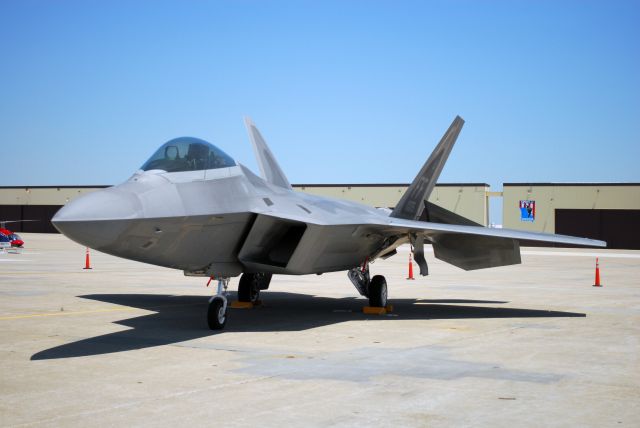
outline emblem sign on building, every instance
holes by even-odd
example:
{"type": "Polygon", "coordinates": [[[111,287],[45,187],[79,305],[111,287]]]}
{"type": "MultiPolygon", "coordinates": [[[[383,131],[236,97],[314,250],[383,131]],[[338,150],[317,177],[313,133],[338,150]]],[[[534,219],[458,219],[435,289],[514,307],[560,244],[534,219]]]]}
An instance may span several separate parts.
{"type": "Polygon", "coordinates": [[[525,221],[534,222],[536,213],[535,206],[535,200],[520,200],[519,204],[520,212],[520,220],[525,221]]]}

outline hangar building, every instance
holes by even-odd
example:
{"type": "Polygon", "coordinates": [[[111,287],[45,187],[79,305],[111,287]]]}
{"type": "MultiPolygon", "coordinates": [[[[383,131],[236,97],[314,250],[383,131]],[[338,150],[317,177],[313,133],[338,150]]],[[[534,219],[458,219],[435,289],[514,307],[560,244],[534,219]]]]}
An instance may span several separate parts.
{"type": "MultiPolygon", "coordinates": [[[[9,187],[0,187],[0,220],[40,220],[35,222],[16,223],[12,226],[16,232],[28,232],[57,233],[49,221],[58,209],[75,197],[110,186],[44,186],[20,187],[13,186],[9,187]]],[[[351,200],[377,207],[394,207],[408,186],[408,184],[304,184],[302,185],[293,185],[294,189],[312,194],[351,200]]],[[[436,186],[430,198],[431,201],[449,210],[464,216],[480,224],[486,225],[488,221],[488,205],[487,200],[488,184],[480,183],[478,184],[440,184],[436,186]]]]}
{"type": "MultiPolygon", "coordinates": [[[[640,183],[504,183],[502,192],[492,192],[486,183],[437,184],[431,195],[429,201],[487,227],[489,220],[489,197],[503,197],[503,227],[538,232],[565,234],[607,240],[609,248],[640,249],[640,183]]],[[[39,221],[10,224],[10,228],[18,232],[56,233],[50,221],[57,210],[73,198],[109,186],[9,186],[0,188],[0,220],[35,220],[39,221]]],[[[296,190],[318,195],[347,199],[377,207],[393,208],[409,184],[299,184],[292,187],[296,190]]]]}
{"type": "Polygon", "coordinates": [[[538,232],[563,234],[606,240],[609,248],[640,249],[640,183],[503,183],[503,227],[538,232]],[[533,218],[523,217],[522,204],[532,200],[535,213],[533,218]]]}

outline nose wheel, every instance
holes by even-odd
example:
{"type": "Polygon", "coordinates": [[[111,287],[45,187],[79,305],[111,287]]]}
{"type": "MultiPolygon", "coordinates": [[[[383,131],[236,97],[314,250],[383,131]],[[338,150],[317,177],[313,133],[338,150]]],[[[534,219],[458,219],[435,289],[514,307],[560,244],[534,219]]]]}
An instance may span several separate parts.
{"type": "Polygon", "coordinates": [[[222,298],[214,296],[211,300],[209,304],[207,316],[208,325],[211,330],[220,330],[224,328],[226,324],[227,318],[227,313],[226,302],[222,298]]]}
{"type": "Polygon", "coordinates": [[[219,278],[218,281],[217,293],[210,298],[207,314],[207,322],[210,329],[215,330],[220,330],[224,328],[226,324],[228,315],[227,292],[229,278],[219,278]]]}

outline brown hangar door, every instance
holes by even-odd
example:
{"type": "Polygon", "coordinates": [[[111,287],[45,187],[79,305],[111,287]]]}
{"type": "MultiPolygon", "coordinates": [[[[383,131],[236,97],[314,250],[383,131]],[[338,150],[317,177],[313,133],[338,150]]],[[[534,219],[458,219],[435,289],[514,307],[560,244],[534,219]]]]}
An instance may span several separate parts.
{"type": "Polygon", "coordinates": [[[600,209],[555,209],[555,233],[603,240],[607,242],[607,248],[620,249],[640,249],[640,210],[600,209]]]}
{"type": "Polygon", "coordinates": [[[13,220],[30,220],[30,221],[11,223],[7,223],[7,228],[12,231],[18,233],[24,232],[27,233],[59,233],[52,224],[50,220],[61,207],[60,205],[5,205],[0,207],[0,220],[12,221],[13,220]]]}

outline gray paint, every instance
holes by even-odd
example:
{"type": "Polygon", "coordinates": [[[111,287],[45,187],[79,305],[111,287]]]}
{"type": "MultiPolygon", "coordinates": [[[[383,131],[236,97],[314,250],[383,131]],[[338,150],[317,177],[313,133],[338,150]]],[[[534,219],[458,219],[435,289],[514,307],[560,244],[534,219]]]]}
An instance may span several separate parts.
{"type": "MultiPolygon", "coordinates": [[[[434,245],[437,257],[465,269],[476,269],[520,262],[518,239],[579,245],[604,246],[603,241],[502,229],[488,229],[480,226],[426,222],[389,216],[389,212],[353,202],[316,196],[293,191],[266,144],[253,124],[246,120],[264,177],[260,178],[242,165],[213,170],[185,172],[138,171],[125,183],[79,197],[62,208],[52,220],[58,230],[80,244],[117,256],[181,270],[193,275],[236,276],[244,272],[263,272],[294,275],[347,270],[389,253],[412,237],[420,236],[434,245]]],[[[457,117],[430,160],[436,159],[437,167],[428,170],[439,173],[462,122],[457,117]],[[449,150],[441,149],[445,142],[449,150]]],[[[421,173],[415,180],[428,180],[427,192],[436,181],[421,173]]],[[[414,182],[407,192],[411,192],[419,185],[414,182]]]]}

